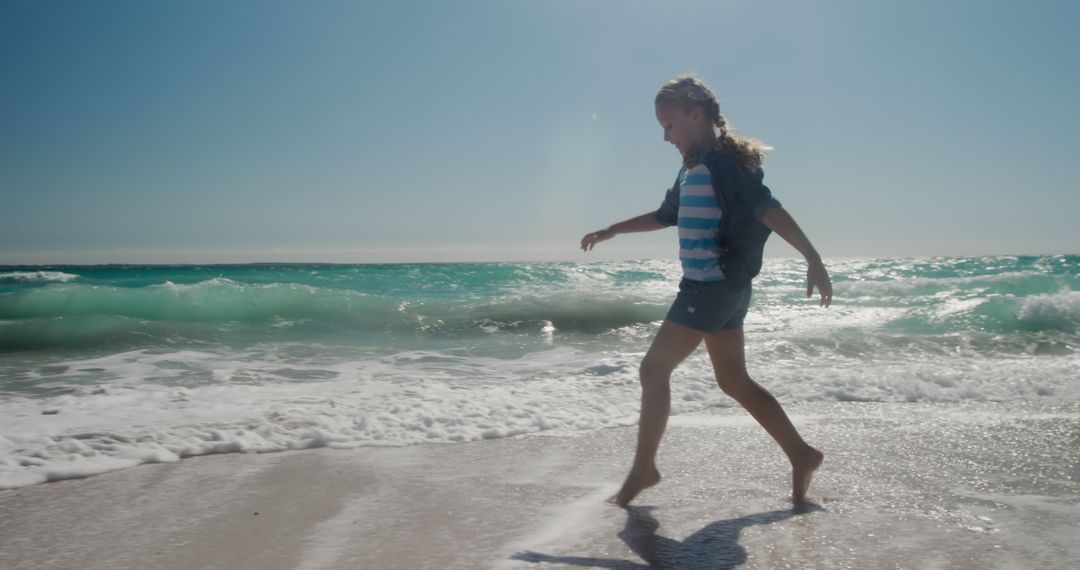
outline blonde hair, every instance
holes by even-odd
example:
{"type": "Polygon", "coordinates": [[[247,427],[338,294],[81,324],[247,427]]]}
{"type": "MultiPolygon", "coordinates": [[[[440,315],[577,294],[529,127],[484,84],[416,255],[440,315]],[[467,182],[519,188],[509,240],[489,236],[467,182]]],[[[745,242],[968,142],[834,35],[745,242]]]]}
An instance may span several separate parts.
{"type": "MultiPolygon", "coordinates": [[[[773,149],[759,140],[742,137],[732,133],[726,119],[720,112],[718,100],[713,92],[699,79],[693,75],[681,74],[666,83],[657,94],[655,100],[656,105],[673,105],[685,112],[690,112],[696,107],[701,106],[713,121],[714,126],[720,130],[719,142],[722,147],[734,160],[739,167],[753,171],[761,166],[767,153],[773,149]]],[[[701,154],[710,149],[697,149],[689,152],[684,158],[684,164],[689,168],[695,165],[701,154]]]]}

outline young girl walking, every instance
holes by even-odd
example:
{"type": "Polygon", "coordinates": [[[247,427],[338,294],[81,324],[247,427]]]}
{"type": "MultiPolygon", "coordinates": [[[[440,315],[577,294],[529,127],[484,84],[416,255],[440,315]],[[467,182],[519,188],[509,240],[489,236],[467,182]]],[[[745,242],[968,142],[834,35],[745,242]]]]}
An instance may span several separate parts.
{"type": "Polygon", "coordinates": [[[676,146],[684,161],[674,186],[669,190],[660,208],[586,235],[581,241],[582,250],[589,251],[598,243],[622,233],[651,231],[677,225],[683,274],[675,300],[639,368],[642,393],[638,440],[632,467],[619,492],[610,500],[624,508],[643,490],[662,480],[654,459],[666,426],[670,407],[670,377],[675,368],[704,341],[720,388],[746,409],[778,443],[792,464],[792,499],[802,504],[813,474],[823,461],[823,454],[803,440],[776,399],[749,376],[745,368],[743,322],[751,297],[751,280],[760,268],[762,249],[770,232],[774,231],[804,256],[808,263],[807,298],[818,288],[822,307],[831,304],[832,283],[818,253],[790,215],[763,184],[761,164],[768,149],[763,143],[731,134],[713,91],[693,76],[679,76],[662,87],[654,100],[656,117],[664,133],[664,140],[676,146]]]}

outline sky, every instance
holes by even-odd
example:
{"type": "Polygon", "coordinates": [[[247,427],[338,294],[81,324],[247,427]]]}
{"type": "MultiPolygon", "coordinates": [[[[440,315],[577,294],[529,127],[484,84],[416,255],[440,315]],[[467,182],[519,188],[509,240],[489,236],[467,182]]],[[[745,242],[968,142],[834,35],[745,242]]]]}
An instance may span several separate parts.
{"type": "MultiPolygon", "coordinates": [[[[586,255],[577,246],[584,233],[657,209],[681,162],[654,118],[653,98],[663,83],[681,73],[695,73],[716,91],[730,126],[775,148],[765,163],[765,181],[826,258],[1080,253],[1080,175],[1074,167],[1080,152],[1080,67],[1080,3],[1041,1],[546,1],[368,2],[0,0],[0,264],[498,261],[675,258],[678,244],[674,229],[615,237],[586,255]]],[[[775,235],[765,250],[772,257],[798,254],[775,235]]]]}

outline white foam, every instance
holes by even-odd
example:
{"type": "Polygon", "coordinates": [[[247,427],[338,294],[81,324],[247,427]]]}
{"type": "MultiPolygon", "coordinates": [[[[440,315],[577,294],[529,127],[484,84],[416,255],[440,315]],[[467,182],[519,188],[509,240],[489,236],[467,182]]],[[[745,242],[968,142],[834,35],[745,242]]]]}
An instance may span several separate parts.
{"type": "Polygon", "coordinates": [[[0,273],[0,284],[5,282],[12,283],[51,282],[66,282],[80,277],[77,275],[55,271],[17,271],[15,272],[6,272],[0,273]]]}
{"type": "MultiPolygon", "coordinates": [[[[413,350],[333,361],[318,356],[298,361],[284,349],[264,348],[243,353],[132,351],[99,358],[61,362],[50,376],[56,387],[71,383],[67,394],[45,398],[14,397],[0,402],[0,488],[12,488],[60,479],[87,476],[143,463],[175,461],[184,457],[217,453],[268,452],[316,447],[347,447],[462,442],[529,434],[563,434],[616,425],[635,425],[641,396],[637,374],[642,352],[591,351],[559,346],[509,359],[479,356],[463,351],[413,350]],[[99,384],[86,384],[87,373],[101,379],[99,384]]],[[[831,349],[784,355],[783,340],[765,337],[748,346],[749,372],[783,401],[955,402],[969,400],[1080,399],[1080,355],[985,359],[945,355],[846,357],[831,349]]],[[[677,370],[672,379],[672,414],[678,417],[736,404],[717,388],[706,352],[700,349],[677,370]]]]}
{"type": "MultiPolygon", "coordinates": [[[[186,456],[238,452],[267,452],[316,447],[350,448],[365,445],[404,445],[427,442],[464,442],[548,431],[575,431],[615,425],[630,425],[636,421],[639,392],[635,363],[626,358],[597,359],[595,354],[561,347],[511,360],[410,351],[369,361],[328,364],[318,369],[321,379],[298,381],[282,375],[281,363],[271,360],[255,362],[223,358],[202,352],[155,354],[134,351],[104,358],[66,363],[74,370],[84,366],[104,367],[128,381],[116,381],[103,390],[88,385],[70,394],[43,399],[17,398],[0,403],[0,489],[88,475],[147,462],[173,461],[186,456]],[[216,383],[193,386],[171,386],[161,383],[175,367],[183,358],[186,371],[208,368],[216,383]]],[[[682,384],[675,392],[674,412],[684,413],[722,404],[723,397],[717,389],[708,397],[683,395],[699,393],[704,378],[682,384]]],[[[292,370],[312,370],[296,366],[292,370]]]]}
{"type": "Polygon", "coordinates": [[[1070,331],[1075,331],[1080,324],[1080,291],[1064,291],[1056,293],[1031,296],[1024,299],[1017,315],[1021,322],[1042,328],[1047,327],[1070,331]]]}

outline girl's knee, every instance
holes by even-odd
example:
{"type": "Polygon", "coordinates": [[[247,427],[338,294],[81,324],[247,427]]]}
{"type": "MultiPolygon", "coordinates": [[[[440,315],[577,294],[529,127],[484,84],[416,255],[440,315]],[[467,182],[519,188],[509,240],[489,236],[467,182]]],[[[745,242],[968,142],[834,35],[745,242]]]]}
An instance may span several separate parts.
{"type": "Polygon", "coordinates": [[[642,384],[661,382],[668,382],[672,372],[671,368],[658,361],[645,358],[639,367],[639,379],[642,384]]]}
{"type": "Polygon", "coordinates": [[[722,391],[729,396],[736,398],[747,393],[747,391],[753,389],[753,381],[745,371],[717,371],[716,376],[717,383],[722,391]]]}

